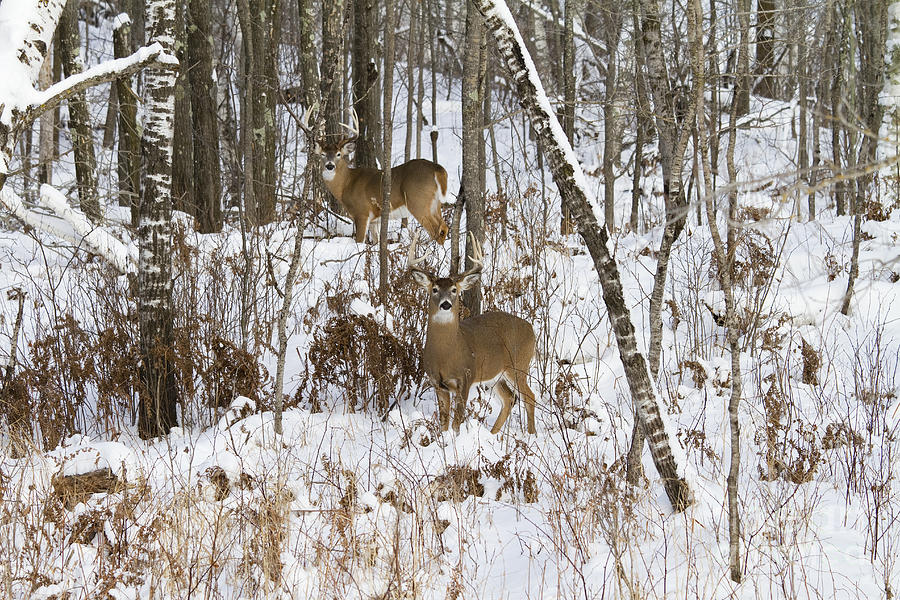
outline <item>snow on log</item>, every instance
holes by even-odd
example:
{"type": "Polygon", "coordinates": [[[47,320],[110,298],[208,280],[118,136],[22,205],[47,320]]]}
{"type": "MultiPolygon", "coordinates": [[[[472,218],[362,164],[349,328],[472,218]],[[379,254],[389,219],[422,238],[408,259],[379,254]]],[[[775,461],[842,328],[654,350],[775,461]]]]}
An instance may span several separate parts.
{"type": "Polygon", "coordinates": [[[58,218],[36,212],[27,208],[22,198],[6,187],[0,189],[0,203],[14,215],[27,225],[37,230],[61,239],[76,246],[84,246],[91,252],[107,260],[121,273],[135,272],[136,268],[135,249],[118,240],[105,229],[92,224],[83,213],[71,207],[64,196],[49,185],[43,184],[41,188],[41,203],[52,210],[58,218]]]}

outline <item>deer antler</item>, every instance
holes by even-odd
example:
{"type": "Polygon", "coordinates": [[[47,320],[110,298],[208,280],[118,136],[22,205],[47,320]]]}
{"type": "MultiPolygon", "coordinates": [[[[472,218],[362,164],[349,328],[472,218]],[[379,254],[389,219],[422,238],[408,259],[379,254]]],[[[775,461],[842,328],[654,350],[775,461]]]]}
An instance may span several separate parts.
{"type": "Polygon", "coordinates": [[[483,267],[483,253],[481,247],[476,238],[473,232],[469,232],[469,238],[471,241],[472,253],[468,256],[472,262],[472,267],[460,275],[461,278],[481,271],[483,267]]]}
{"type": "Polygon", "coordinates": [[[298,121],[298,125],[310,136],[314,136],[314,132],[312,130],[309,126],[309,120],[313,112],[318,109],[318,102],[316,102],[306,110],[301,120],[298,121]]]}
{"type": "Polygon", "coordinates": [[[357,113],[355,109],[356,108],[352,108],[351,116],[352,120],[352,125],[341,123],[342,126],[348,129],[352,133],[351,137],[343,139],[341,143],[348,143],[354,141],[358,138],[359,134],[359,122],[357,113]]]}
{"type": "Polygon", "coordinates": [[[420,266],[430,255],[429,251],[420,257],[416,257],[417,239],[418,241],[419,233],[417,230],[412,236],[407,258],[407,267],[412,270],[417,270],[422,271],[431,275],[431,274],[420,266]]]}

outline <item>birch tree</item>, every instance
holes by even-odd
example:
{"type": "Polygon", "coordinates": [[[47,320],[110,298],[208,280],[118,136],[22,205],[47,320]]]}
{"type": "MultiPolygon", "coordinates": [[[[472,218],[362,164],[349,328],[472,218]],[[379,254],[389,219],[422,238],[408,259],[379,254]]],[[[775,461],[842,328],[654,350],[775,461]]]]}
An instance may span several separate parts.
{"type": "MultiPolygon", "coordinates": [[[[141,352],[138,428],[140,436],[145,439],[167,434],[177,423],[177,392],[175,374],[170,354],[173,347],[172,250],[171,218],[172,214],[172,173],[176,69],[151,69],[145,76],[144,103],[146,114],[141,145],[144,169],[138,228],[139,261],[137,301],[141,352]]],[[[175,0],[153,0],[147,4],[146,21],[148,36],[170,53],[174,51],[175,27],[175,0]]]]}
{"type": "Polygon", "coordinates": [[[503,0],[472,0],[482,13],[515,84],[520,102],[531,119],[563,201],[573,219],[597,270],[603,291],[603,297],[616,338],[626,377],[639,418],[647,435],[651,454],[673,508],[677,511],[684,510],[692,501],[692,494],[684,473],[684,458],[680,446],[671,438],[663,420],[658,398],[644,357],[638,349],[629,310],[625,304],[622,285],[616,262],[609,249],[607,232],[600,225],[592,204],[588,201],[585,176],[541,86],[539,77],[510,12],[503,0]]]}

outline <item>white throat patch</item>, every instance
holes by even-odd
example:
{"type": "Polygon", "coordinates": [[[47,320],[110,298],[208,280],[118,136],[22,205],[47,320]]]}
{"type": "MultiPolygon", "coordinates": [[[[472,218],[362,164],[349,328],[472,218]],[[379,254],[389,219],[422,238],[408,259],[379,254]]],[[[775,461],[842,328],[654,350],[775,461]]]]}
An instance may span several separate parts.
{"type": "Polygon", "coordinates": [[[327,170],[323,169],[322,174],[323,179],[326,181],[332,181],[334,178],[336,174],[336,169],[332,170],[327,170]]]}
{"type": "Polygon", "coordinates": [[[432,322],[439,324],[446,324],[450,323],[454,321],[454,314],[452,310],[439,310],[433,314],[431,318],[432,322]]]}

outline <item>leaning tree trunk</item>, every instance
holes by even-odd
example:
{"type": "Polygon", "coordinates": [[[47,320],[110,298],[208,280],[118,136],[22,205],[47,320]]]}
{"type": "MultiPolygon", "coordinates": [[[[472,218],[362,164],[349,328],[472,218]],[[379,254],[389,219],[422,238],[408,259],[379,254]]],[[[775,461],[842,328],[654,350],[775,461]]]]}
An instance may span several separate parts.
{"type": "Polygon", "coordinates": [[[191,67],[188,72],[190,86],[193,139],[193,182],[194,214],[198,231],[205,233],[221,231],[223,223],[221,204],[221,182],[219,158],[219,140],[216,119],[216,85],[213,80],[212,15],[210,0],[189,0],[188,57],[191,67]]]}
{"type": "Polygon", "coordinates": [[[563,201],[567,207],[590,254],[599,276],[605,301],[634,403],[648,438],[650,450],[670,501],[676,511],[684,510],[692,501],[691,491],[683,472],[683,454],[679,451],[676,458],[660,409],[659,401],[643,355],[638,350],[632,321],[625,300],[616,262],[609,250],[607,233],[600,225],[586,194],[587,185],[580,164],[571,159],[572,150],[545,94],[521,37],[503,0],[472,0],[482,13],[515,82],[521,104],[531,118],[563,201]]]}
{"type": "MultiPolygon", "coordinates": [[[[170,354],[173,348],[173,328],[171,237],[172,208],[171,189],[176,70],[151,69],[146,73],[144,106],[146,113],[144,130],[141,142],[144,168],[142,196],[138,229],[139,262],[137,307],[140,326],[141,363],[140,370],[141,383],[138,428],[139,434],[145,439],[167,434],[177,423],[177,392],[174,368],[170,354]]],[[[174,52],[175,0],[154,0],[147,5],[147,28],[150,39],[159,43],[170,53],[174,52]]]]}

